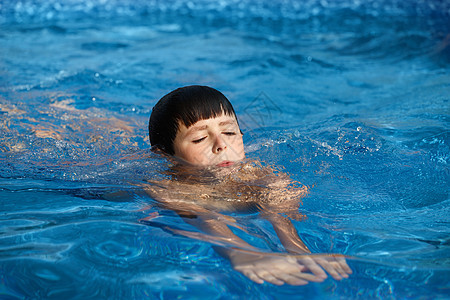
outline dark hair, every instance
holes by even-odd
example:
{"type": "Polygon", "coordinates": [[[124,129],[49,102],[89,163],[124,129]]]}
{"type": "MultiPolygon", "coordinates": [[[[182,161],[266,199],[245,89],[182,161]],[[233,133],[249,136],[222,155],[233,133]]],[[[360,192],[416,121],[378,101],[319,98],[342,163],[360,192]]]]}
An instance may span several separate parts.
{"type": "Polygon", "coordinates": [[[151,145],[171,155],[174,155],[173,143],[179,128],[180,121],[187,127],[189,127],[198,121],[219,116],[223,114],[236,116],[234,109],[228,99],[220,92],[210,87],[204,86],[194,85],[179,88],[162,97],[153,108],[149,121],[149,136],[151,145]]]}

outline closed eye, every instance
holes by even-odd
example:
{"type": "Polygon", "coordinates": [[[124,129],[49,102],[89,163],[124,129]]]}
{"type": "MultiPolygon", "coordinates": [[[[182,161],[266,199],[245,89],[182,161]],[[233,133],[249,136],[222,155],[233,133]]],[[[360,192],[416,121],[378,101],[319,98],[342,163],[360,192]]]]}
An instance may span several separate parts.
{"type": "Polygon", "coordinates": [[[224,132],[222,133],[226,135],[233,136],[237,134],[234,132],[224,132]]]}
{"type": "Polygon", "coordinates": [[[205,137],[204,137],[191,141],[196,144],[199,143],[205,139],[207,138],[205,137]]]}

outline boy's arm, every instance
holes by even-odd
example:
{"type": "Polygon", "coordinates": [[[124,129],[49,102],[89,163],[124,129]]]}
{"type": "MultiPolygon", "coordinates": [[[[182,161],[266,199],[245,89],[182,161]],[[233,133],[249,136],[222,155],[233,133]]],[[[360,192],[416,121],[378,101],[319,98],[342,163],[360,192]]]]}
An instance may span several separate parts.
{"type": "Polygon", "coordinates": [[[299,220],[305,218],[299,212],[300,199],[307,195],[309,189],[305,186],[301,188],[295,187],[290,183],[292,183],[288,177],[285,177],[280,180],[276,181],[271,184],[272,190],[268,197],[268,203],[261,206],[262,210],[261,215],[266,219],[270,221],[276,233],[285,249],[290,253],[303,255],[299,261],[302,264],[314,274],[318,276],[325,276],[324,268],[334,279],[339,280],[346,277],[352,272],[345,260],[342,256],[320,256],[305,255],[303,254],[312,254],[300,237],[295,227],[289,217],[299,220]]]}
{"type": "Polygon", "coordinates": [[[272,225],[279,239],[283,246],[289,253],[300,254],[310,254],[311,252],[300,238],[296,229],[292,223],[288,218],[277,213],[269,213],[263,212],[262,216],[269,221],[272,225]]]}
{"type": "Polygon", "coordinates": [[[307,254],[311,253],[299,236],[296,229],[290,220],[286,215],[292,217],[297,220],[301,220],[305,217],[299,213],[299,209],[301,198],[305,197],[309,192],[306,186],[299,188],[292,185],[292,182],[286,174],[281,174],[279,178],[270,184],[271,191],[268,195],[268,202],[261,205],[261,216],[271,222],[272,225],[283,246],[289,253],[302,254],[307,254]]]}
{"type": "MultiPolygon", "coordinates": [[[[253,281],[259,283],[266,281],[276,285],[281,285],[285,283],[293,285],[306,285],[309,281],[320,282],[326,278],[326,274],[322,271],[321,275],[305,273],[306,268],[302,265],[299,265],[296,258],[289,256],[279,256],[268,253],[264,253],[251,245],[233,233],[224,221],[226,217],[221,218],[217,218],[217,213],[208,215],[206,210],[202,207],[193,204],[189,204],[180,210],[180,206],[172,209],[185,219],[183,220],[211,236],[211,240],[219,240],[228,244],[226,247],[214,246],[215,250],[222,256],[229,259],[234,269],[240,272],[253,281]],[[231,244],[236,247],[230,247],[231,244]]],[[[185,235],[193,236],[188,233],[185,235]]]]}
{"type": "Polygon", "coordinates": [[[225,243],[226,247],[218,246],[213,247],[219,254],[230,260],[233,268],[246,276],[253,281],[259,283],[268,282],[277,285],[281,285],[285,283],[293,285],[305,285],[310,281],[319,282],[323,281],[326,276],[318,276],[308,273],[304,273],[305,267],[298,264],[296,258],[289,256],[278,256],[262,252],[245,241],[233,233],[228,226],[231,225],[239,228],[234,222],[232,218],[213,212],[193,203],[173,201],[167,198],[167,194],[155,193],[155,189],[143,187],[152,198],[158,199],[160,195],[165,198],[161,202],[167,208],[174,211],[183,218],[184,221],[196,227],[208,235],[200,235],[190,232],[186,232],[177,230],[177,233],[190,237],[204,240],[218,244],[225,243]]]}
{"type": "MultiPolygon", "coordinates": [[[[336,280],[340,280],[343,278],[347,278],[352,272],[345,259],[341,256],[330,255],[326,256],[323,255],[319,256],[303,256],[297,260],[314,274],[317,276],[326,276],[324,269],[336,280]]],[[[264,213],[263,216],[270,221],[276,233],[285,249],[290,253],[299,254],[311,254],[311,252],[300,238],[295,227],[288,218],[277,213],[264,213]]]]}

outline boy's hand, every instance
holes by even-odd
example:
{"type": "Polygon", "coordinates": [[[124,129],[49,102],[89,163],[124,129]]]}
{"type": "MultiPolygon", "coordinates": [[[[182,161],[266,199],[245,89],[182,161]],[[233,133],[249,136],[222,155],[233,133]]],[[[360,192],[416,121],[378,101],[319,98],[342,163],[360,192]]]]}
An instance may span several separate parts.
{"type": "Polygon", "coordinates": [[[276,285],[282,285],[285,283],[292,285],[305,285],[309,282],[321,282],[328,276],[322,271],[323,274],[319,275],[304,272],[309,270],[304,266],[297,263],[297,258],[293,256],[278,256],[268,255],[261,253],[257,254],[251,253],[244,253],[237,250],[230,258],[235,270],[239,271],[253,281],[260,284],[264,283],[265,281],[276,285]]]}
{"type": "Polygon", "coordinates": [[[305,255],[297,259],[299,263],[312,273],[317,276],[326,276],[324,270],[328,272],[335,280],[340,280],[344,278],[348,278],[352,271],[348,265],[344,257],[340,255],[305,255]]]}

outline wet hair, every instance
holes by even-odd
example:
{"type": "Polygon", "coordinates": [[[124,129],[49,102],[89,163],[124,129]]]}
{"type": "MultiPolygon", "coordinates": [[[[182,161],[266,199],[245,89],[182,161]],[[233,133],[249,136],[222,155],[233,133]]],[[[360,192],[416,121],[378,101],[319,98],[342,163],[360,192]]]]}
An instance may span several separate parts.
{"type": "Polygon", "coordinates": [[[188,127],[201,120],[217,117],[223,114],[236,117],[235,111],[227,98],[220,92],[210,87],[204,86],[194,85],[179,88],[162,97],[153,108],[149,121],[149,138],[153,149],[158,149],[170,155],[174,155],[173,143],[179,128],[180,122],[188,127]]]}

